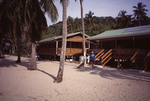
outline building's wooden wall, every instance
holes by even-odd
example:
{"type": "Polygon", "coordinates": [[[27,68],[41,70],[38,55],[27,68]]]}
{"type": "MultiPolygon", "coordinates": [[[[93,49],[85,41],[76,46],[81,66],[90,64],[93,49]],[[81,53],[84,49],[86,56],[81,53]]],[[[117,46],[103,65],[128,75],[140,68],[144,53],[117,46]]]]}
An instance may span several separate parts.
{"type": "MultiPolygon", "coordinates": [[[[67,41],[76,42],[82,42],[82,36],[76,36],[68,38],[67,37],[67,41]]],[[[84,40],[87,42],[88,42],[88,40],[84,40]]]]}
{"type": "Polygon", "coordinates": [[[48,42],[50,43],[45,43],[39,44],[38,51],[36,52],[40,55],[50,55],[55,56],[56,54],[56,42],[48,42]]]}
{"type": "MultiPolygon", "coordinates": [[[[48,42],[39,44],[39,48],[37,52],[39,55],[49,55],[56,56],[60,56],[61,54],[62,40],[56,40],[52,42],[48,42]]],[[[80,35],[76,36],[75,36],[67,38],[67,43],[66,52],[66,56],[73,56],[78,55],[80,54],[81,56],[82,52],[82,36],[80,35]]],[[[88,47],[88,40],[86,40],[86,44],[88,47]]]]}
{"type": "Polygon", "coordinates": [[[54,48],[43,48],[38,50],[38,54],[44,55],[48,54],[46,55],[51,55],[55,56],[56,52],[56,49],[54,48]]]}
{"type": "MultiPolygon", "coordinates": [[[[80,48],[66,48],[66,56],[70,56],[77,55],[82,53],[82,49],[80,48]]],[[[58,48],[57,55],[58,56],[62,55],[61,54],[61,48],[58,48]]]]}

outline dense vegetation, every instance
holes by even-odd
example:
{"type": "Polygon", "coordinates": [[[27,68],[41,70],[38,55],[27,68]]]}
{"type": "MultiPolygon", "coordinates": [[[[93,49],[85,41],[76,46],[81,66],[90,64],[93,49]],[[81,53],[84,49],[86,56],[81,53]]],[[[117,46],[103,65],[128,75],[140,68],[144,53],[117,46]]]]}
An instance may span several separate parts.
{"type": "MultiPolygon", "coordinates": [[[[150,24],[150,17],[147,16],[147,14],[148,10],[144,8],[147,6],[140,2],[140,3],[137,4],[137,6],[133,6],[133,14],[129,16],[125,10],[119,12],[117,17],[116,18],[110,17],[112,16],[104,17],[100,17],[94,16],[94,12],[90,11],[86,14],[84,19],[85,21],[85,33],[90,36],[96,35],[101,33],[107,30],[116,29],[131,27],[138,26],[146,25],[150,24]]],[[[58,22],[57,24],[54,24],[48,27],[47,31],[48,32],[43,34],[42,39],[46,38],[51,37],[57,36],[62,34],[62,22],[58,22]]],[[[82,30],[81,21],[81,19],[79,18],[72,18],[70,15],[67,20],[68,26],[68,33],[78,32],[82,30]]]]}
{"type": "Polygon", "coordinates": [[[25,53],[24,55],[30,54],[31,56],[30,62],[28,68],[32,70],[37,68],[36,61],[36,50],[35,52],[36,46],[36,41],[39,41],[41,38],[41,33],[45,31],[47,28],[47,24],[45,16],[45,12],[47,12],[53,23],[56,19],[57,21],[57,14],[58,16],[57,10],[53,2],[54,1],[46,0],[3,0],[1,1],[0,2],[0,57],[1,59],[1,54],[7,54],[5,53],[12,54],[17,54],[18,56],[16,63],[21,63],[21,56],[24,51],[25,53]],[[31,50],[30,51],[30,52],[27,51],[31,50]]]}

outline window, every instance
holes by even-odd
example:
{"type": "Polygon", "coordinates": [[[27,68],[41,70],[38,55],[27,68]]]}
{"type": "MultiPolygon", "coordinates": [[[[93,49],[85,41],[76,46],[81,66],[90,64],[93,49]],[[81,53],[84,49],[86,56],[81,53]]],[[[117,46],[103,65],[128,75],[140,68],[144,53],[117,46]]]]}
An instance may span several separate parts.
{"type": "Polygon", "coordinates": [[[71,43],[72,42],[67,42],[67,48],[71,48],[71,45],[70,47],[71,43]]]}
{"type": "Polygon", "coordinates": [[[72,48],[82,48],[82,42],[72,42],[72,48]]]}
{"type": "Polygon", "coordinates": [[[58,48],[61,48],[62,46],[62,41],[58,41],[58,48]]]}

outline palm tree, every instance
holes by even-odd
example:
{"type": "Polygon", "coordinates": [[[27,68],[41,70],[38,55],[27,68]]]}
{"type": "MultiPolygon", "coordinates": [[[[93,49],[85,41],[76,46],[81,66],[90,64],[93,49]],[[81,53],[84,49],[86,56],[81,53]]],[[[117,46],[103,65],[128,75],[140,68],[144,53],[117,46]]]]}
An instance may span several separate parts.
{"type": "Polygon", "coordinates": [[[37,0],[33,0],[30,2],[29,3],[27,6],[29,7],[25,10],[28,12],[29,12],[27,16],[28,17],[32,18],[30,19],[26,19],[26,21],[25,25],[27,25],[28,26],[27,31],[28,34],[30,39],[31,45],[31,49],[32,49],[31,53],[31,57],[28,68],[29,70],[33,70],[37,69],[36,59],[35,55],[36,57],[36,49],[35,51],[36,47],[36,41],[40,40],[41,34],[44,29],[46,29],[47,23],[46,24],[46,19],[43,12],[40,7],[37,0]]]}
{"type": "MultiPolygon", "coordinates": [[[[40,0],[39,4],[40,4],[40,5],[44,11],[46,13],[47,13],[51,21],[52,22],[53,22],[57,21],[58,15],[57,9],[54,3],[55,0],[40,0]]],[[[38,1],[39,1],[39,0],[38,0],[38,1]]]]}
{"type": "Polygon", "coordinates": [[[74,20],[70,15],[67,20],[68,30],[68,34],[69,32],[73,33],[73,30],[74,20]]]}
{"type": "Polygon", "coordinates": [[[20,35],[21,30],[19,25],[21,24],[20,19],[21,19],[20,10],[18,4],[19,6],[19,2],[17,0],[13,0],[9,1],[10,0],[5,0],[2,2],[3,8],[2,14],[1,17],[1,21],[2,19],[1,23],[2,33],[6,35],[4,36],[7,36],[7,40],[6,38],[7,42],[9,40],[11,42],[14,42],[16,45],[16,47],[18,51],[18,58],[16,62],[19,63],[21,62],[20,53],[20,45],[21,41],[20,43],[21,37],[20,39],[21,35],[21,33],[20,35]],[[11,38],[9,37],[12,36],[11,38]],[[13,37],[13,41],[12,40],[13,37]]]}
{"type": "Polygon", "coordinates": [[[76,32],[79,31],[83,30],[80,28],[82,28],[81,25],[81,20],[79,18],[75,18],[74,23],[74,27],[76,30],[76,32]]]}
{"type": "Polygon", "coordinates": [[[87,28],[88,28],[91,35],[92,31],[93,25],[92,27],[93,23],[93,17],[94,13],[91,11],[89,11],[89,13],[85,15],[85,17],[87,24],[87,28]]]}
{"type": "Polygon", "coordinates": [[[146,17],[147,19],[146,12],[149,10],[145,9],[146,5],[145,5],[141,2],[140,2],[136,5],[138,6],[133,6],[134,10],[133,9],[135,21],[136,19],[138,22],[139,27],[141,25],[141,21],[143,21],[146,17]]]}
{"type": "Polygon", "coordinates": [[[79,68],[84,67],[86,63],[86,52],[85,39],[85,29],[84,24],[83,11],[83,3],[82,5],[83,0],[80,0],[81,14],[81,18],[82,26],[82,30],[83,42],[82,41],[83,49],[83,62],[77,67],[79,68]]]}
{"type": "MultiPolygon", "coordinates": [[[[2,27],[5,27],[9,29],[7,32],[3,29],[3,32],[8,33],[13,33],[12,35],[15,40],[18,40],[14,43],[17,43],[18,49],[18,54],[20,51],[20,47],[19,47],[21,43],[22,36],[24,36],[24,32],[25,26],[29,26],[27,28],[27,33],[30,39],[31,44],[32,42],[32,47],[33,51],[32,52],[31,59],[29,67],[29,69],[33,69],[31,70],[38,68],[36,67],[35,52],[35,42],[39,40],[41,35],[42,31],[46,29],[47,25],[45,15],[44,17],[45,12],[47,12],[52,21],[56,21],[58,15],[57,10],[53,2],[53,0],[16,0],[4,0],[4,2],[2,3],[6,4],[4,7],[5,11],[4,13],[5,17],[3,16],[3,20],[6,16],[7,19],[5,20],[8,24],[3,24],[2,27]],[[4,25],[8,25],[7,27],[4,25]],[[9,20],[9,23],[8,22],[9,20]]],[[[18,55],[19,57],[21,56],[19,55],[18,55]]],[[[18,58],[19,60],[21,59],[19,58],[18,58]]]]}
{"type": "Polygon", "coordinates": [[[27,25],[30,27],[28,27],[28,31],[30,39],[30,40],[32,47],[32,52],[29,66],[28,68],[29,70],[33,70],[37,69],[36,59],[35,55],[36,57],[36,41],[40,40],[43,30],[46,30],[47,26],[46,19],[42,10],[41,9],[41,7],[44,9],[44,11],[48,13],[49,17],[50,17],[52,22],[55,22],[57,19],[57,14],[58,16],[57,10],[54,4],[53,5],[53,0],[41,0],[40,2],[41,6],[39,5],[39,1],[37,0],[32,0],[32,2],[30,2],[29,7],[27,10],[27,12],[30,12],[28,16],[28,17],[32,18],[27,21],[27,25]]]}
{"type": "Polygon", "coordinates": [[[65,60],[66,48],[66,44],[67,30],[67,6],[68,0],[61,0],[63,7],[63,19],[62,34],[62,48],[61,52],[60,61],[58,73],[56,79],[55,78],[54,82],[58,83],[62,82],[63,78],[63,73],[65,60]]]}
{"type": "Polygon", "coordinates": [[[122,28],[131,27],[132,25],[132,15],[126,15],[127,12],[124,10],[123,10],[119,12],[117,19],[117,28],[122,28]]]}
{"type": "Polygon", "coordinates": [[[0,23],[1,21],[0,26],[0,44],[1,42],[0,47],[0,58],[4,56],[3,49],[3,43],[4,33],[2,31],[3,27],[2,29],[2,20],[3,8],[4,8],[2,2],[0,2],[0,23]]]}

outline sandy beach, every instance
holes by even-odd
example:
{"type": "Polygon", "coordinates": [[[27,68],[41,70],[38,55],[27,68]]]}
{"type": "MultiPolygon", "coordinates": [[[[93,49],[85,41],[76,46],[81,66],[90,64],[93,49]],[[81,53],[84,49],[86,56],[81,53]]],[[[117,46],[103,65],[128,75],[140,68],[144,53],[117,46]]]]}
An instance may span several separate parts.
{"type": "Polygon", "coordinates": [[[150,72],[143,72],[139,70],[134,70],[130,69],[126,70],[118,70],[115,68],[111,68],[107,67],[103,68],[100,65],[95,67],[97,69],[92,69],[87,64],[85,68],[77,69],[77,66],[80,64],[66,62],[65,65],[63,81],[62,83],[55,83],[53,82],[57,74],[59,66],[59,61],[37,61],[38,66],[38,70],[31,71],[27,69],[29,58],[22,58],[22,64],[17,64],[15,63],[17,56],[12,56],[6,55],[4,59],[0,59],[0,101],[149,101],[150,97],[150,72]]]}

